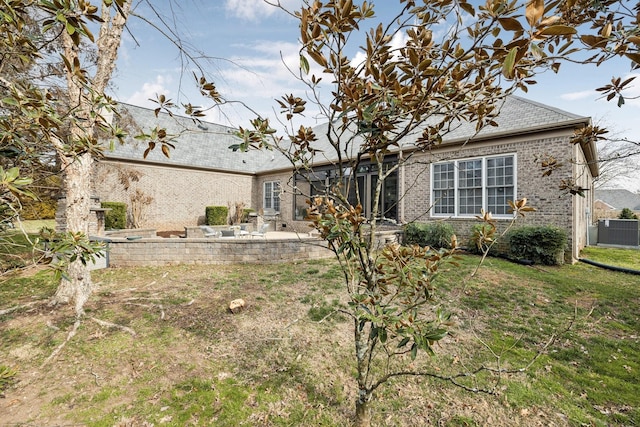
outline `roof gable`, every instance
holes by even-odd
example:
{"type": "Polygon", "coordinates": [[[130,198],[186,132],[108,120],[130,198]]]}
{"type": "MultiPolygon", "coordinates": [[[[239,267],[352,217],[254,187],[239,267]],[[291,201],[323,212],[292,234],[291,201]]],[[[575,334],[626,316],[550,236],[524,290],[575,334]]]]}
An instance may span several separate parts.
{"type": "Polygon", "coordinates": [[[640,194],[636,194],[626,189],[599,189],[595,191],[594,199],[605,203],[615,209],[620,210],[624,208],[628,208],[632,210],[640,210],[640,194]]]}

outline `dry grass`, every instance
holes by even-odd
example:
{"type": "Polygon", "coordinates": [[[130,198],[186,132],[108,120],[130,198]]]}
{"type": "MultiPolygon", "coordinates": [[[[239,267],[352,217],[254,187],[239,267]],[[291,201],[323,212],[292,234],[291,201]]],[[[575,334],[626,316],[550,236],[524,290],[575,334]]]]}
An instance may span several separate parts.
{"type": "MultiPolygon", "coordinates": [[[[125,426],[161,425],[272,426],[286,425],[349,426],[355,397],[354,391],[351,322],[334,311],[346,304],[337,267],[330,261],[269,266],[182,266],[162,268],[112,269],[93,273],[98,286],[86,309],[88,314],[77,334],[50,365],[41,364],[64,339],[74,320],[67,311],[54,311],[42,304],[0,318],[0,364],[17,368],[17,381],[0,400],[3,425],[58,425],[125,426]],[[247,308],[234,316],[226,306],[235,297],[247,300],[247,308]],[[89,320],[93,317],[133,329],[136,335],[89,320]]],[[[527,362],[555,328],[566,325],[573,310],[561,311],[570,299],[578,306],[580,317],[589,312],[601,297],[585,287],[581,293],[549,293],[549,283],[533,276],[528,282],[521,281],[532,270],[492,260],[472,282],[467,279],[472,262],[442,277],[444,303],[453,310],[458,320],[457,334],[444,341],[434,358],[421,357],[412,363],[446,375],[495,360],[479,340],[490,344],[493,351],[503,351],[503,363],[517,365],[527,362]],[[527,324],[526,333],[537,334],[517,343],[527,324]]],[[[571,366],[585,363],[578,356],[564,365],[545,356],[526,374],[501,378],[498,396],[471,394],[445,383],[417,378],[395,381],[380,389],[374,407],[374,425],[389,426],[439,425],[446,426],[503,425],[616,425],[620,419],[638,420],[637,399],[624,405],[613,402],[608,406],[578,395],[559,387],[571,366]],[[593,406],[578,412],[577,405],[560,405],[562,398],[593,406]]],[[[580,333],[565,336],[555,352],[570,351],[590,335],[597,336],[611,332],[610,321],[598,316],[598,322],[579,323],[580,333]]],[[[29,282],[21,282],[23,287],[9,294],[14,302],[29,302],[46,296],[53,288],[41,285],[28,290],[29,282]]],[[[589,271],[585,265],[549,270],[553,278],[589,271]]],[[[618,328],[618,339],[629,341],[633,335],[626,329],[618,328]]],[[[620,364],[638,370],[638,361],[628,360],[620,364]]],[[[481,383],[495,378],[470,378],[481,383]]],[[[630,357],[626,348],[617,356],[630,357]]],[[[625,323],[618,312],[614,321],[625,323]]],[[[635,292],[635,303],[637,308],[640,292],[635,292]]],[[[625,286],[625,276],[615,276],[625,286]]]]}

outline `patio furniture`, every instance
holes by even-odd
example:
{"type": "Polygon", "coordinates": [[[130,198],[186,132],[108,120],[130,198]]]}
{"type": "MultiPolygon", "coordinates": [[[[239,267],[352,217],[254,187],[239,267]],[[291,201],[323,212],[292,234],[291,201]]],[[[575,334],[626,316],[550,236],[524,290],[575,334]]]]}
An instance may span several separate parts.
{"type": "Polygon", "coordinates": [[[246,229],[246,225],[234,225],[229,228],[234,231],[235,236],[240,237],[245,237],[249,236],[249,233],[246,229]]]}
{"type": "Polygon", "coordinates": [[[221,230],[220,233],[221,233],[220,238],[235,238],[235,230],[221,230]]]}
{"type": "Polygon", "coordinates": [[[204,236],[205,237],[217,237],[219,236],[219,232],[212,228],[213,227],[205,226],[200,226],[201,230],[202,229],[204,236]]]}
{"type": "Polygon", "coordinates": [[[269,224],[265,223],[264,222],[258,231],[251,232],[250,235],[253,239],[254,236],[262,237],[266,237],[266,232],[267,232],[269,228],[269,224]]]}

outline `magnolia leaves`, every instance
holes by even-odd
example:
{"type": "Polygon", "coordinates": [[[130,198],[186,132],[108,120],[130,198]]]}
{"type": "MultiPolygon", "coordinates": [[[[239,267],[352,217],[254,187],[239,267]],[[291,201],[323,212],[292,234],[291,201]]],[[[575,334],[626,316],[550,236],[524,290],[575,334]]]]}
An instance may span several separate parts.
{"type": "Polygon", "coordinates": [[[29,177],[20,176],[19,167],[14,167],[5,171],[0,165],[0,196],[4,197],[4,193],[8,191],[15,196],[20,195],[26,196],[35,199],[37,198],[34,193],[27,188],[33,181],[33,179],[29,177]]]}
{"type": "Polygon", "coordinates": [[[523,198],[518,200],[513,201],[509,200],[506,202],[509,204],[510,208],[509,212],[522,217],[525,217],[527,212],[535,212],[536,209],[527,205],[527,198],[523,198]]]}
{"type": "Polygon", "coordinates": [[[625,103],[625,99],[622,94],[622,92],[635,78],[635,76],[622,81],[621,78],[612,78],[611,82],[612,83],[596,89],[596,91],[601,92],[608,102],[617,96],[619,97],[617,103],[618,107],[622,107],[625,103]]]}
{"type": "MultiPolygon", "coordinates": [[[[544,41],[552,37],[569,38],[578,32],[573,26],[563,24],[559,16],[544,17],[545,9],[544,0],[530,0],[525,9],[525,18],[531,29],[528,38],[519,38],[525,34],[525,30],[520,20],[513,17],[509,17],[498,19],[499,24],[507,31],[511,31],[516,33],[514,39],[521,39],[510,44],[512,45],[504,59],[502,71],[504,76],[508,79],[513,79],[519,77],[517,70],[517,66],[527,53],[531,53],[533,57],[539,60],[545,58],[545,53],[535,41],[544,41]]],[[[557,72],[559,65],[555,63],[550,66],[557,72]]],[[[528,72],[523,72],[522,75],[526,76],[528,72]]]]}
{"type": "Polygon", "coordinates": [[[166,129],[157,126],[148,133],[142,133],[134,137],[135,139],[140,140],[147,141],[149,147],[144,152],[143,157],[146,159],[149,153],[155,149],[158,144],[160,144],[163,155],[168,158],[170,155],[170,149],[175,149],[175,146],[172,142],[178,135],[171,135],[167,134],[166,129]]]}

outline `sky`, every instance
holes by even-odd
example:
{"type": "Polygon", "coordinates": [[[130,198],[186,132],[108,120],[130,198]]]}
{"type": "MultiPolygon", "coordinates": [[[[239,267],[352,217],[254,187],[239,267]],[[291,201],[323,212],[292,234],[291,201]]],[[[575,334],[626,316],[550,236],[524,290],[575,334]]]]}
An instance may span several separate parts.
{"type": "MultiPolygon", "coordinates": [[[[275,117],[276,99],[288,93],[304,97],[304,88],[291,75],[287,68],[297,69],[299,63],[298,28],[296,20],[279,10],[259,0],[196,0],[173,2],[167,0],[153,1],[161,16],[154,15],[144,0],[136,5],[134,11],[159,25],[160,18],[179,29],[181,43],[199,55],[198,60],[226,99],[241,101],[263,117],[275,117]]],[[[197,93],[190,72],[184,73],[178,49],[161,34],[140,19],[131,16],[122,44],[113,81],[112,94],[117,101],[154,108],[154,103],[148,100],[162,93],[177,103],[190,102],[194,105],[208,106],[197,93]]],[[[591,117],[595,124],[607,127],[612,135],[636,140],[640,139],[640,99],[627,101],[622,108],[617,107],[616,101],[606,102],[595,89],[609,83],[612,77],[639,76],[638,81],[627,93],[628,97],[640,96],[640,72],[631,73],[629,60],[607,62],[599,67],[562,65],[559,74],[548,73],[537,77],[538,84],[529,87],[528,93],[517,93],[522,97],[558,108],[578,115],[591,117]]],[[[207,113],[207,121],[234,126],[246,126],[254,115],[239,104],[232,104],[222,112],[214,109],[207,113]]],[[[375,2],[376,18],[370,22],[388,22],[398,2],[386,0],[375,2]]],[[[640,179],[630,178],[619,183],[624,187],[634,191],[640,190],[640,179]]],[[[299,6],[301,0],[280,0],[281,4],[292,11],[299,6]]],[[[312,125],[321,123],[309,113],[302,124],[312,125]]],[[[355,50],[351,55],[359,56],[355,50]]]]}

